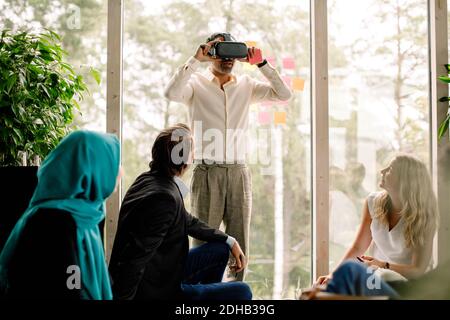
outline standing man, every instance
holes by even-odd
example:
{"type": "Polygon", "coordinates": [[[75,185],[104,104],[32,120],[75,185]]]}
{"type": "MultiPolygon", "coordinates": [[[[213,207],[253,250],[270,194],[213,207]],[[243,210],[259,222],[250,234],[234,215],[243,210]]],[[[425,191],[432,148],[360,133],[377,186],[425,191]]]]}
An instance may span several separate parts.
{"type": "MultiPolygon", "coordinates": [[[[214,228],[218,228],[223,220],[226,229],[226,233],[234,237],[240,243],[245,254],[248,258],[249,246],[249,233],[252,203],[251,172],[245,163],[246,149],[246,132],[248,128],[249,108],[250,104],[265,101],[284,101],[290,99],[291,92],[278,73],[264,58],[257,66],[268,82],[261,82],[246,75],[238,76],[231,73],[237,59],[222,59],[208,55],[209,50],[216,42],[233,40],[229,33],[214,33],[208,38],[206,43],[199,46],[194,56],[177,70],[165,90],[165,95],[169,100],[179,102],[188,106],[196,148],[194,158],[195,165],[191,186],[191,212],[214,228]],[[203,72],[196,72],[201,63],[208,63],[209,67],[203,72]]],[[[240,61],[246,63],[255,56],[255,47],[248,49],[248,58],[240,61]]],[[[235,276],[239,280],[243,280],[244,272],[235,276]]]]}

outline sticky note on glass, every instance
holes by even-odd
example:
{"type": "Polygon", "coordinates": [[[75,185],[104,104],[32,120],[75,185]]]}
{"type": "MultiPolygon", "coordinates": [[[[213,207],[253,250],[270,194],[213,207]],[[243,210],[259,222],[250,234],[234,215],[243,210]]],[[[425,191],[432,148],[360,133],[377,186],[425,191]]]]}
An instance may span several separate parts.
{"type": "Polygon", "coordinates": [[[297,77],[294,77],[292,80],[292,89],[298,91],[303,91],[304,89],[305,80],[301,78],[297,77]]]}
{"type": "Polygon", "coordinates": [[[271,107],[275,104],[274,103],[273,101],[263,101],[262,103],[261,101],[261,106],[264,107],[271,107]]]}
{"type": "Polygon", "coordinates": [[[276,105],[281,106],[285,106],[289,105],[289,101],[285,101],[287,100],[283,101],[279,101],[275,102],[276,105]]]}
{"type": "Polygon", "coordinates": [[[260,113],[259,111],[258,120],[259,124],[263,124],[262,125],[270,123],[270,113],[266,111],[261,111],[260,113]]]}
{"type": "Polygon", "coordinates": [[[273,57],[266,57],[267,62],[271,65],[274,66],[275,66],[276,62],[275,58],[273,57]]]}
{"type": "Polygon", "coordinates": [[[291,87],[292,79],[290,76],[282,76],[282,78],[285,83],[288,87],[291,87]]]}
{"type": "Polygon", "coordinates": [[[285,57],[287,58],[283,58],[283,68],[288,69],[295,69],[295,62],[293,58],[291,57],[285,57]]]}
{"type": "Polygon", "coordinates": [[[255,41],[247,41],[245,42],[247,46],[248,47],[257,47],[257,42],[255,41]]]}
{"type": "Polygon", "coordinates": [[[276,111],[278,112],[274,112],[274,124],[277,125],[286,124],[286,112],[280,112],[276,111]]]}
{"type": "Polygon", "coordinates": [[[247,71],[252,71],[256,69],[257,67],[256,65],[252,65],[248,63],[244,63],[243,65],[243,69],[247,71]]]}

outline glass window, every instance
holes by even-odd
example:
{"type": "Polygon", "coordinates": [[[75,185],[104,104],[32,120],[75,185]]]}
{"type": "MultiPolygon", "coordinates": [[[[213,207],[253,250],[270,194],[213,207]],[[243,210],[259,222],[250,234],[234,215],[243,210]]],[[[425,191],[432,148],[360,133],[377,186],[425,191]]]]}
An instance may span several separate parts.
{"type": "MultiPolygon", "coordinates": [[[[251,284],[255,298],[293,298],[299,288],[309,286],[311,269],[310,168],[309,23],[309,4],[305,1],[300,2],[288,1],[257,1],[252,3],[233,1],[220,2],[214,1],[149,1],[129,0],[125,7],[124,72],[124,118],[123,135],[124,141],[123,156],[126,175],[124,185],[124,192],[140,173],[147,170],[150,159],[150,149],[157,134],[161,129],[179,122],[190,124],[187,106],[167,101],[163,95],[164,89],[175,70],[194,54],[197,47],[213,32],[228,30],[239,40],[262,49],[263,54],[271,64],[275,66],[293,89],[294,96],[289,103],[263,103],[251,106],[249,135],[250,143],[248,162],[253,176],[253,203],[250,246],[250,264],[246,280],[251,284]]],[[[233,71],[237,74],[246,74],[261,80],[265,80],[255,66],[239,63],[233,71]]],[[[182,178],[189,184],[191,171],[182,178]]]]}
{"type": "Polygon", "coordinates": [[[427,0],[408,0],[390,1],[374,0],[362,1],[350,0],[344,1],[330,0],[328,9],[329,21],[329,90],[330,111],[329,115],[330,135],[330,270],[333,270],[353,241],[361,219],[363,203],[368,194],[379,190],[380,169],[398,152],[412,153],[428,164],[429,160],[429,113],[427,45],[428,41],[427,28],[427,0]]]}
{"type": "Polygon", "coordinates": [[[80,104],[80,114],[76,115],[75,124],[81,128],[102,131],[106,131],[106,39],[107,17],[107,0],[93,0],[79,1],[65,0],[43,1],[26,1],[0,0],[0,29],[23,30],[29,30],[35,32],[42,32],[49,28],[61,36],[62,48],[69,54],[64,59],[74,67],[75,72],[82,75],[89,89],[89,94],[85,94],[83,100],[80,104]],[[92,67],[99,71],[101,81],[99,86],[90,72],[92,67]]]}

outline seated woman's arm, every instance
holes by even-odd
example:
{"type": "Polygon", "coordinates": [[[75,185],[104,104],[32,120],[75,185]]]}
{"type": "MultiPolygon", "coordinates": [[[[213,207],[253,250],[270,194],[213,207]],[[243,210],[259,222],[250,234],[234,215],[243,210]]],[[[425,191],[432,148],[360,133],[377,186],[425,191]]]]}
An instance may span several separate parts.
{"type": "Polygon", "coordinates": [[[381,261],[369,256],[365,256],[363,257],[367,265],[383,268],[387,267],[386,266],[386,262],[390,263],[388,268],[398,273],[408,279],[416,278],[424,274],[429,264],[431,258],[433,241],[434,233],[429,231],[426,236],[424,245],[415,249],[412,256],[411,264],[395,264],[388,261],[381,261]]]}
{"type": "Polygon", "coordinates": [[[372,236],[370,228],[372,220],[369,212],[367,200],[366,198],[363,209],[362,221],[358,231],[355,239],[352,245],[346,253],[339,264],[339,266],[343,262],[349,259],[354,259],[358,256],[362,255],[366,252],[370,245],[372,241],[372,236]]]}

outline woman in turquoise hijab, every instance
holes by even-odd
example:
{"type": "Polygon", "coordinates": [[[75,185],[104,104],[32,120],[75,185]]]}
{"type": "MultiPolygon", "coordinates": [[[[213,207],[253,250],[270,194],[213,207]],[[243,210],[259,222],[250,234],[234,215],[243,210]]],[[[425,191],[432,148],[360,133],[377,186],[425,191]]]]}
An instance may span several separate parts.
{"type": "Polygon", "coordinates": [[[113,135],[84,131],[76,131],[65,137],[43,162],[38,171],[38,183],[28,208],[13,229],[0,255],[0,292],[7,297],[106,299],[112,299],[111,287],[98,225],[105,217],[104,201],[113,192],[118,180],[120,161],[120,149],[118,139],[113,135]]]}

